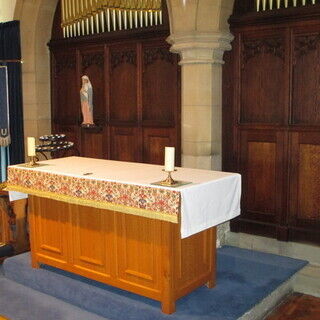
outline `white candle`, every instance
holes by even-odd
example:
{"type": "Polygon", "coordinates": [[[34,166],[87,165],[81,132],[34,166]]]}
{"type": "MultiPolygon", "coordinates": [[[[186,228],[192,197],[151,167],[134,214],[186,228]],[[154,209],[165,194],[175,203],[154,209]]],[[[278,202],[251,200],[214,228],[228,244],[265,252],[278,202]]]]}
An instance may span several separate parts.
{"type": "Polygon", "coordinates": [[[175,161],[175,148],[173,147],[165,147],[165,171],[169,172],[170,171],[174,171],[175,161]]]}
{"type": "Polygon", "coordinates": [[[28,155],[29,157],[36,156],[35,143],[35,138],[33,137],[28,137],[27,140],[27,149],[28,155]]]}

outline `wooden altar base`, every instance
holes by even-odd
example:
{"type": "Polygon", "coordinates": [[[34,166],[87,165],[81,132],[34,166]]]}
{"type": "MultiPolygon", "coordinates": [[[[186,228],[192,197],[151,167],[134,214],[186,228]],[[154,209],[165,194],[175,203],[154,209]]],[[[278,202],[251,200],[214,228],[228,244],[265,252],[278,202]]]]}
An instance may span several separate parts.
{"type": "Polygon", "coordinates": [[[36,268],[42,263],[81,275],[161,302],[162,311],[169,314],[175,312],[175,301],[201,285],[206,284],[211,288],[215,285],[216,266],[215,261],[216,228],[211,228],[184,239],[180,238],[180,225],[172,223],[108,210],[76,205],[34,196],[30,196],[29,210],[32,266],[36,268]]]}

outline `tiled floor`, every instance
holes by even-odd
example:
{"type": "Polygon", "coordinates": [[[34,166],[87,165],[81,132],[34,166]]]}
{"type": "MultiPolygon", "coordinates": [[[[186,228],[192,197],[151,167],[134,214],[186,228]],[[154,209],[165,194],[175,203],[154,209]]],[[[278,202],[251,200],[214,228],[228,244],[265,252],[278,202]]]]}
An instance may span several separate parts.
{"type": "Polygon", "coordinates": [[[298,293],[294,293],[285,300],[272,314],[268,316],[265,320],[320,320],[320,298],[318,298],[311,296],[298,293]]]}

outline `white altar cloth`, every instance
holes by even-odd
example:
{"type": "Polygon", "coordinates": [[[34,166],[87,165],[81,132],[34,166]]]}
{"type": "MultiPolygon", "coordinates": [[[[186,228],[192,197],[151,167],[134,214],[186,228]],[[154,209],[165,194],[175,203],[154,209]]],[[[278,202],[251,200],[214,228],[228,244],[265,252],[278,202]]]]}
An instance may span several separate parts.
{"type": "MultiPolygon", "coordinates": [[[[48,164],[45,166],[30,168],[22,168],[25,170],[31,170],[84,179],[89,179],[114,182],[124,184],[164,189],[180,193],[181,201],[180,215],[181,227],[181,237],[185,238],[191,235],[229,220],[240,214],[241,178],[240,174],[215,171],[186,168],[177,168],[177,172],[173,172],[173,179],[192,182],[193,183],[175,188],[151,185],[151,183],[162,180],[166,177],[166,173],[162,172],[163,166],[138,163],[76,157],[63,158],[41,161],[42,164],[48,164]]],[[[19,165],[9,167],[19,167],[19,165]]]]}

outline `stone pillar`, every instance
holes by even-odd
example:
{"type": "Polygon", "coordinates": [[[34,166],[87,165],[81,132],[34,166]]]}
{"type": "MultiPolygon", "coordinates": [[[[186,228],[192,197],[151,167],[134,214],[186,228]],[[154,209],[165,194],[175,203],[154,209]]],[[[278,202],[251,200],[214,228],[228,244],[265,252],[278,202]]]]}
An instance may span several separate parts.
{"type": "Polygon", "coordinates": [[[180,64],[182,68],[182,111],[182,139],[181,143],[182,149],[182,165],[186,167],[221,170],[221,134],[222,114],[221,110],[222,102],[222,68],[224,51],[230,50],[233,37],[230,33],[227,20],[232,12],[234,0],[167,0],[170,23],[171,34],[167,41],[171,44],[171,51],[180,54],[181,59],[180,64]]]}
{"type": "Polygon", "coordinates": [[[171,51],[180,54],[181,58],[180,64],[182,68],[182,127],[182,165],[186,167],[221,170],[221,122],[222,117],[221,113],[222,97],[222,73],[223,55],[224,51],[231,49],[230,43],[232,39],[231,34],[224,32],[209,34],[200,33],[185,35],[171,35],[168,40],[172,44],[171,51]]]}
{"type": "MultiPolygon", "coordinates": [[[[167,0],[171,34],[167,41],[172,45],[171,51],[180,54],[181,58],[182,78],[182,121],[181,125],[182,129],[182,165],[186,167],[221,170],[222,120],[222,68],[224,51],[231,49],[231,42],[233,38],[229,31],[228,19],[232,12],[234,0],[167,0]]],[[[223,245],[225,236],[229,229],[229,222],[218,226],[217,246],[223,245]]]]}

